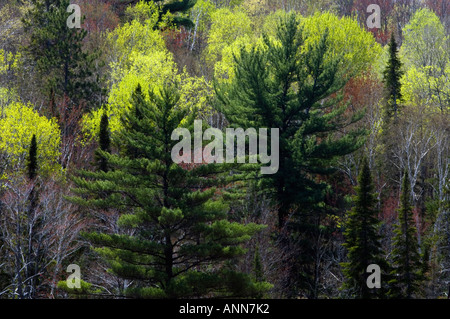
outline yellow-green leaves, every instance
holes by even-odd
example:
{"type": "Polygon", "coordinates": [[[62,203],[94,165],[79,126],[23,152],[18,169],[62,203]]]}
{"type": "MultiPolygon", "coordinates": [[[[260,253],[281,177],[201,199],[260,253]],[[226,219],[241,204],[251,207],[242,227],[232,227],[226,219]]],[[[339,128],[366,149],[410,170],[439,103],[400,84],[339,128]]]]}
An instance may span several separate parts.
{"type": "MultiPolygon", "coordinates": [[[[139,5],[128,11],[137,18],[115,29],[108,37],[111,47],[110,60],[111,72],[110,91],[106,111],[109,118],[109,126],[112,133],[122,129],[121,118],[124,113],[131,108],[131,97],[138,84],[141,85],[144,97],[148,99],[150,89],[156,93],[168,82],[174,81],[180,84],[181,94],[180,105],[191,110],[195,108],[200,110],[204,114],[209,114],[208,100],[211,90],[208,83],[201,77],[190,77],[186,71],[179,73],[171,53],[167,50],[162,34],[155,27],[158,19],[156,6],[139,5]],[[154,12],[146,16],[143,8],[148,8],[154,12]]],[[[88,139],[97,135],[103,110],[98,110],[84,116],[83,121],[83,126],[88,139]]]]}
{"type": "Polygon", "coordinates": [[[209,63],[213,63],[220,59],[223,49],[229,46],[241,37],[249,37],[252,33],[252,22],[245,12],[237,8],[233,11],[227,8],[223,8],[215,11],[211,16],[212,23],[209,35],[206,60],[209,63]]]}
{"type": "Polygon", "coordinates": [[[405,38],[402,46],[401,51],[405,66],[407,69],[402,80],[402,92],[406,102],[412,102],[424,104],[428,107],[435,107],[437,110],[444,111],[449,109],[448,101],[448,97],[450,93],[450,85],[448,79],[450,75],[450,57],[448,52],[450,45],[450,39],[445,33],[445,28],[435,13],[427,9],[421,9],[415,13],[410,22],[404,29],[405,38]]]}
{"type": "Polygon", "coordinates": [[[442,65],[449,57],[448,53],[449,45],[449,39],[445,34],[445,28],[435,13],[427,9],[421,9],[416,12],[404,29],[404,40],[401,51],[402,54],[405,59],[405,65],[408,66],[424,67],[433,65],[442,67],[442,65]]]}
{"type": "Polygon", "coordinates": [[[346,70],[346,74],[351,76],[358,74],[373,64],[382,52],[382,48],[375,40],[372,34],[362,29],[355,18],[347,17],[340,18],[334,14],[328,12],[324,13],[319,13],[301,20],[301,26],[304,30],[305,46],[305,51],[319,42],[326,29],[328,29],[328,41],[329,45],[328,58],[331,58],[342,55],[342,70],[346,70]]]}
{"type": "Polygon", "coordinates": [[[39,173],[44,175],[59,169],[58,159],[60,155],[60,130],[54,118],[50,120],[45,117],[41,116],[33,110],[31,105],[27,106],[20,103],[13,103],[4,108],[0,121],[0,150],[7,154],[9,168],[14,171],[22,171],[25,167],[25,163],[32,136],[36,134],[38,150],[37,153],[39,173]]]}
{"type": "Polygon", "coordinates": [[[6,74],[8,70],[15,70],[19,67],[21,59],[21,53],[19,52],[15,54],[11,52],[6,52],[2,49],[0,49],[0,75],[6,74]]]}

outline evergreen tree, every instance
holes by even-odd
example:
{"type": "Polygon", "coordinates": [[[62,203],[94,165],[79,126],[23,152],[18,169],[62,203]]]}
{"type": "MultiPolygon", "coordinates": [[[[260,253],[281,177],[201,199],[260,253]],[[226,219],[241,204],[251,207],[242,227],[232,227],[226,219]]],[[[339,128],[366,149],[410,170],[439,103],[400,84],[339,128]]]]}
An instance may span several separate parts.
{"type": "Polygon", "coordinates": [[[348,262],[342,263],[343,268],[343,272],[346,278],[343,288],[349,290],[354,297],[358,298],[371,298],[383,296],[383,289],[369,288],[366,283],[368,274],[365,269],[371,264],[377,264],[386,274],[387,270],[387,264],[384,259],[380,241],[381,237],[378,232],[379,224],[377,206],[377,200],[367,159],[364,158],[361,170],[358,179],[358,186],[355,187],[356,194],[353,198],[355,205],[352,210],[349,211],[344,233],[345,241],[344,245],[347,249],[348,262]]]}
{"type": "Polygon", "coordinates": [[[268,37],[264,37],[267,51],[254,48],[249,52],[243,48],[240,53],[240,57],[236,59],[236,69],[234,82],[215,87],[219,100],[218,106],[233,127],[279,128],[279,143],[280,165],[277,173],[265,176],[275,194],[276,202],[279,207],[279,224],[283,225],[285,220],[295,205],[301,203],[303,207],[311,207],[322,201],[327,185],[316,181],[311,175],[330,173],[327,162],[337,156],[350,153],[362,145],[363,131],[353,131],[338,139],[333,137],[333,133],[347,125],[360,119],[356,117],[344,124],[342,116],[348,105],[336,106],[342,98],[341,94],[331,99],[330,94],[337,93],[344,86],[345,80],[337,76],[339,59],[328,61],[324,58],[329,48],[327,41],[327,32],[323,35],[319,44],[305,53],[301,52],[304,41],[295,14],[289,14],[277,27],[277,39],[271,42],[268,37]]]}
{"type": "Polygon", "coordinates": [[[383,73],[384,78],[383,79],[387,93],[387,103],[385,107],[384,118],[387,125],[392,117],[396,120],[398,112],[399,107],[398,103],[402,101],[401,84],[400,80],[403,75],[402,64],[398,55],[398,49],[396,41],[393,32],[388,46],[389,57],[387,66],[383,73]]]}
{"type": "MultiPolygon", "coordinates": [[[[101,118],[99,132],[99,150],[110,153],[111,149],[110,145],[111,143],[110,139],[109,126],[109,122],[107,114],[105,110],[101,118]]],[[[105,157],[101,156],[98,151],[95,153],[97,164],[99,169],[105,172],[109,171],[108,170],[108,163],[105,157]]]]}
{"type": "Polygon", "coordinates": [[[74,191],[82,196],[71,198],[73,202],[95,208],[115,208],[123,211],[117,223],[124,232],[112,234],[93,232],[83,234],[109,263],[112,272],[120,277],[133,280],[133,284],[123,292],[126,296],[144,298],[169,298],[209,296],[257,296],[268,287],[268,283],[252,281],[251,276],[234,271],[230,261],[246,251],[240,245],[264,227],[251,223],[245,225],[227,220],[227,206],[218,187],[229,182],[229,167],[225,164],[213,164],[184,167],[174,163],[171,157],[171,150],[177,142],[170,139],[175,128],[192,128],[195,112],[189,113],[181,105],[180,96],[176,88],[170,84],[158,93],[150,93],[149,100],[144,98],[141,90],[136,89],[133,100],[133,109],[122,118],[124,129],[112,138],[116,145],[122,146],[119,154],[110,154],[104,151],[98,152],[108,160],[111,169],[106,172],[81,171],[79,176],[73,178],[77,187],[74,191]]]}
{"type": "Polygon", "coordinates": [[[392,298],[411,298],[420,292],[420,283],[424,280],[423,267],[419,250],[418,240],[416,236],[417,232],[414,222],[412,208],[410,201],[410,185],[408,172],[405,172],[402,184],[402,190],[400,198],[400,208],[398,212],[398,223],[395,229],[395,235],[393,239],[393,244],[394,248],[392,252],[392,280],[389,282],[391,286],[389,293],[392,298]]]}
{"type": "Polygon", "coordinates": [[[302,289],[306,289],[309,296],[314,298],[316,293],[314,277],[317,273],[314,266],[317,245],[312,245],[311,238],[317,238],[319,233],[331,235],[333,230],[320,224],[325,214],[329,211],[323,201],[329,186],[319,176],[333,172],[330,162],[338,156],[348,154],[359,148],[363,143],[365,131],[350,131],[337,137],[335,133],[344,130],[345,126],[361,119],[361,113],[347,120],[343,115],[347,108],[342,102],[340,91],[346,83],[346,78],[339,75],[339,58],[325,58],[330,47],[327,40],[328,32],[323,34],[319,43],[304,50],[304,42],[303,35],[295,14],[289,14],[278,23],[275,40],[264,35],[265,49],[258,48],[242,49],[236,60],[235,75],[231,83],[216,84],[219,110],[223,112],[232,127],[251,128],[279,128],[279,170],[274,174],[261,176],[260,190],[271,196],[278,210],[278,222],[281,229],[291,215],[289,226],[295,235],[285,240],[294,240],[299,252],[291,262],[294,279],[302,289]]]}
{"type": "Polygon", "coordinates": [[[98,52],[91,55],[83,50],[83,40],[87,34],[86,30],[79,28],[70,28],[67,23],[71,13],[66,11],[71,1],[67,0],[31,0],[32,6],[25,15],[23,22],[26,32],[30,32],[30,42],[24,49],[35,63],[40,76],[43,81],[45,92],[49,97],[50,103],[54,103],[55,96],[61,98],[68,98],[69,102],[77,104],[84,101],[89,107],[100,104],[101,91],[97,79],[93,79],[94,61],[98,56],[98,52]]]}
{"type": "Polygon", "coordinates": [[[37,135],[33,134],[30,145],[28,157],[27,166],[27,174],[29,179],[32,180],[35,178],[37,171],[37,145],[36,136],[37,135]]]}
{"type": "Polygon", "coordinates": [[[174,15],[173,18],[173,23],[177,26],[183,26],[189,28],[193,27],[194,23],[188,18],[181,15],[185,13],[195,5],[197,0],[174,0],[166,2],[165,0],[144,0],[147,2],[153,2],[161,6],[160,19],[169,12],[174,15]]]}
{"type": "Polygon", "coordinates": [[[264,281],[263,267],[261,261],[260,251],[259,246],[256,246],[254,255],[253,266],[254,276],[256,280],[256,281],[260,282],[264,281]]]}

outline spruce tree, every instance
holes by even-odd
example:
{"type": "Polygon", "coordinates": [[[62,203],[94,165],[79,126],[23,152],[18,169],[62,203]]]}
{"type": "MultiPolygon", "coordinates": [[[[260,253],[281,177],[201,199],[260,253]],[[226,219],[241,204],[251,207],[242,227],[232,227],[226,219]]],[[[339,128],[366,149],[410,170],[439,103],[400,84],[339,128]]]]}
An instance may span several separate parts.
{"type": "Polygon", "coordinates": [[[389,56],[387,65],[383,73],[383,80],[387,93],[386,97],[387,101],[385,106],[384,115],[385,124],[388,124],[393,116],[396,121],[399,109],[399,105],[398,103],[402,101],[401,84],[400,80],[403,75],[402,64],[398,55],[398,47],[393,32],[388,46],[388,50],[389,56]]]}
{"type": "Polygon", "coordinates": [[[264,36],[265,48],[243,48],[235,59],[236,65],[232,83],[216,84],[217,107],[224,114],[231,127],[252,128],[279,128],[279,170],[274,174],[261,176],[259,186],[262,192],[270,195],[277,210],[279,230],[288,227],[293,235],[282,241],[295,241],[296,255],[290,260],[294,284],[291,285],[294,294],[297,288],[305,291],[309,297],[315,298],[317,293],[315,277],[317,273],[315,263],[318,246],[312,243],[313,238],[331,236],[334,230],[320,224],[330,210],[324,203],[325,195],[329,188],[324,179],[319,177],[333,172],[331,161],[339,156],[351,153],[362,145],[365,132],[361,130],[357,131],[347,130],[345,126],[361,119],[361,113],[349,119],[344,116],[347,106],[342,101],[341,91],[347,79],[339,74],[340,58],[326,58],[329,47],[327,31],[322,34],[319,43],[304,50],[303,34],[295,14],[291,13],[278,22],[275,39],[264,36]],[[338,137],[336,131],[347,132],[338,137]]]}
{"type": "Polygon", "coordinates": [[[110,154],[104,151],[98,152],[107,159],[111,169],[106,172],[79,171],[79,176],[73,178],[77,187],[73,190],[80,195],[70,198],[73,202],[96,209],[116,208],[122,212],[117,224],[123,233],[100,233],[95,231],[83,234],[96,248],[97,252],[109,263],[111,272],[122,278],[132,280],[133,284],[121,293],[129,297],[148,298],[172,298],[210,296],[257,296],[269,286],[266,282],[256,283],[247,275],[234,270],[231,261],[246,252],[241,245],[264,227],[251,223],[245,225],[227,220],[228,207],[221,194],[220,185],[230,182],[227,164],[214,164],[187,166],[175,164],[171,157],[171,151],[176,142],[171,139],[172,132],[177,128],[192,128],[195,112],[188,113],[181,103],[178,91],[171,83],[158,93],[151,93],[147,100],[141,90],[136,90],[133,99],[133,108],[122,118],[124,129],[113,137],[114,144],[120,146],[119,154],[110,154]]]}
{"type": "MultiPolygon", "coordinates": [[[[104,111],[101,118],[99,132],[99,150],[110,153],[111,149],[110,143],[111,144],[109,129],[109,122],[107,113],[104,111]]],[[[108,170],[108,163],[105,157],[103,156],[97,151],[95,154],[97,165],[100,170],[107,172],[108,170]]]]}
{"type": "Polygon", "coordinates": [[[345,241],[344,245],[347,249],[347,255],[348,261],[342,264],[343,268],[343,272],[346,278],[343,288],[347,290],[356,298],[373,298],[382,297],[384,293],[384,289],[374,288],[370,289],[366,284],[368,273],[365,271],[370,264],[377,264],[384,273],[388,273],[387,264],[384,259],[380,241],[379,228],[380,221],[378,219],[377,200],[367,159],[364,158],[358,180],[358,186],[355,187],[356,194],[353,198],[355,206],[349,211],[344,233],[345,241]]]}
{"type": "Polygon", "coordinates": [[[391,286],[389,294],[392,298],[411,298],[420,294],[420,285],[424,279],[423,268],[421,257],[419,253],[419,249],[418,240],[416,236],[417,232],[413,217],[412,207],[410,201],[410,184],[407,170],[405,172],[402,183],[402,189],[400,199],[400,208],[398,211],[398,223],[395,228],[395,235],[393,239],[392,264],[393,269],[391,274],[392,278],[389,282],[391,286]]]}
{"type": "Polygon", "coordinates": [[[36,177],[37,171],[37,147],[36,136],[37,135],[33,134],[30,145],[27,163],[27,175],[30,180],[32,180],[36,177]]]}

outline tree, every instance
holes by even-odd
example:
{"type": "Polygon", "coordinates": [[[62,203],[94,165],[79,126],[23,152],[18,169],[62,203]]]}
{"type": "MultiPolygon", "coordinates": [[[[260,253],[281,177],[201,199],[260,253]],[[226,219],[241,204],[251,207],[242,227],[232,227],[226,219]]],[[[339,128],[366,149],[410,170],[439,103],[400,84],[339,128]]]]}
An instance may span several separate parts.
{"type": "Polygon", "coordinates": [[[36,137],[36,144],[40,153],[36,156],[40,174],[44,176],[60,171],[61,167],[58,162],[59,156],[61,155],[60,150],[61,143],[60,130],[54,119],[50,120],[34,111],[32,105],[27,106],[20,103],[12,103],[3,108],[3,116],[0,120],[0,130],[2,133],[0,137],[0,150],[7,154],[7,161],[8,165],[11,169],[8,173],[12,174],[23,173],[26,168],[28,148],[34,134],[36,137]]]}
{"type": "Polygon", "coordinates": [[[402,183],[402,190],[400,200],[400,208],[398,212],[398,223],[395,229],[395,235],[393,239],[392,264],[393,268],[391,274],[393,279],[389,281],[390,286],[389,295],[394,298],[411,298],[420,292],[420,284],[425,278],[422,272],[423,268],[421,257],[419,253],[419,246],[416,236],[417,230],[414,224],[412,208],[410,202],[410,184],[408,174],[405,170],[404,177],[402,183]]]}
{"type": "Polygon", "coordinates": [[[401,85],[400,81],[403,75],[402,64],[399,58],[397,45],[393,32],[388,46],[389,57],[387,65],[383,73],[383,79],[387,92],[387,100],[385,108],[385,114],[384,118],[386,130],[388,124],[392,118],[397,119],[398,110],[399,106],[399,102],[402,101],[401,85]]]}
{"type": "MultiPolygon", "coordinates": [[[[183,16],[183,14],[188,12],[196,3],[197,0],[174,0],[166,2],[165,0],[144,0],[145,2],[150,3],[154,3],[160,7],[159,21],[161,21],[166,14],[170,14],[174,15],[171,18],[174,24],[179,27],[184,26],[182,27],[190,28],[194,26],[194,23],[187,17],[183,16]]],[[[135,0],[130,2],[133,3],[138,2],[135,0]]]]}
{"type": "MultiPolygon", "coordinates": [[[[108,116],[106,112],[105,110],[102,116],[100,124],[99,137],[99,150],[110,153],[111,152],[111,148],[110,146],[111,142],[110,138],[108,116]]],[[[99,169],[105,172],[109,171],[108,170],[108,164],[106,158],[102,156],[97,151],[96,155],[96,159],[97,163],[99,169]]]]}
{"type": "Polygon", "coordinates": [[[401,51],[404,58],[407,70],[402,81],[402,91],[406,101],[421,104],[425,104],[431,108],[438,107],[443,114],[447,113],[449,109],[450,95],[450,87],[448,79],[450,72],[450,57],[448,53],[450,46],[450,37],[446,34],[444,26],[434,12],[427,9],[421,9],[415,13],[409,23],[405,28],[405,40],[401,51]]]}
{"type": "Polygon", "coordinates": [[[344,275],[347,279],[343,287],[351,292],[351,294],[357,298],[367,298],[380,297],[384,294],[382,290],[375,288],[368,288],[366,283],[367,277],[366,269],[371,264],[377,264],[386,273],[388,273],[387,264],[384,259],[380,241],[378,213],[377,206],[377,196],[374,192],[374,187],[370,170],[367,158],[364,158],[360,173],[358,179],[358,186],[355,187],[356,194],[353,198],[355,205],[352,210],[348,213],[348,219],[346,223],[344,234],[346,240],[343,245],[347,248],[347,252],[348,262],[342,263],[344,275]]]}
{"type": "MultiPolygon", "coordinates": [[[[327,209],[323,201],[329,186],[318,177],[332,172],[330,162],[338,156],[350,153],[362,145],[365,130],[347,131],[346,126],[361,119],[359,113],[349,118],[343,115],[347,108],[346,104],[340,104],[340,92],[346,81],[344,76],[338,76],[340,57],[331,57],[327,31],[323,32],[321,40],[304,50],[304,42],[295,13],[284,16],[277,27],[275,38],[264,37],[264,47],[242,48],[236,60],[235,75],[231,82],[216,85],[219,109],[223,112],[232,127],[251,128],[279,128],[279,170],[274,174],[262,176],[259,188],[272,197],[273,205],[277,207],[279,230],[288,225],[296,235],[291,238],[296,241],[297,253],[295,260],[288,261],[298,264],[294,276],[300,285],[307,290],[310,297],[315,297],[317,281],[313,279],[317,275],[313,248],[319,249],[320,245],[314,246],[311,242],[312,238],[321,238],[321,224],[327,209]],[[335,134],[339,130],[346,133],[341,135],[335,134]]],[[[333,232],[327,228],[326,232],[329,236],[333,232]]]]}
{"type": "Polygon", "coordinates": [[[36,136],[37,135],[33,134],[30,145],[28,160],[27,166],[28,176],[29,179],[32,180],[35,178],[37,171],[37,147],[36,136]]]}
{"type": "Polygon", "coordinates": [[[0,234],[3,243],[1,248],[2,256],[1,267],[3,277],[7,276],[8,283],[0,288],[0,296],[13,299],[54,298],[56,279],[64,275],[62,267],[63,263],[80,248],[81,244],[78,240],[79,232],[83,227],[82,217],[73,212],[78,208],[63,198],[68,194],[68,187],[55,179],[42,179],[38,175],[31,183],[26,176],[10,176],[3,186],[1,197],[0,234]],[[36,187],[39,182],[39,199],[36,203],[34,209],[30,210],[30,198],[36,187]]]}
{"type": "Polygon", "coordinates": [[[37,69],[44,83],[44,89],[50,101],[55,97],[62,98],[68,97],[75,104],[82,102],[92,107],[101,104],[101,92],[100,87],[93,73],[95,60],[98,54],[89,54],[83,50],[83,40],[86,35],[86,30],[77,28],[70,28],[67,24],[71,13],[67,12],[70,0],[32,0],[32,6],[26,14],[23,20],[25,31],[30,33],[30,41],[26,48],[27,53],[36,64],[37,69]]]}
{"type": "Polygon", "coordinates": [[[75,196],[70,200],[81,205],[105,209],[109,207],[122,209],[118,224],[121,229],[130,231],[122,234],[92,232],[83,234],[109,263],[112,272],[122,278],[131,279],[135,283],[122,292],[127,296],[145,298],[171,298],[209,295],[222,296],[257,296],[268,287],[267,283],[254,283],[250,276],[234,271],[229,261],[245,252],[241,245],[264,227],[253,223],[245,224],[227,221],[227,206],[221,195],[222,191],[216,187],[230,180],[220,174],[228,171],[230,167],[214,164],[185,167],[174,163],[170,153],[176,143],[171,137],[175,129],[192,127],[195,115],[180,107],[180,94],[174,86],[169,84],[159,91],[150,93],[150,100],[146,100],[139,86],[135,91],[131,110],[122,118],[124,129],[115,136],[115,145],[121,145],[119,154],[99,153],[106,158],[111,168],[108,172],[97,172],[81,171],[79,176],[73,178],[76,185],[74,192],[83,196],[75,196]]]}
{"type": "MultiPolygon", "coordinates": [[[[348,123],[339,120],[346,109],[346,105],[337,107],[331,111],[331,106],[338,104],[339,98],[330,98],[331,94],[339,91],[344,86],[344,81],[336,76],[338,69],[338,59],[325,61],[324,57],[328,51],[327,33],[323,34],[321,41],[303,56],[301,52],[303,41],[302,36],[298,29],[298,22],[294,14],[290,14],[278,25],[276,41],[265,38],[266,51],[256,48],[242,49],[236,61],[235,77],[232,83],[217,86],[218,106],[224,113],[232,126],[245,128],[253,127],[280,128],[279,150],[280,154],[280,166],[278,172],[268,177],[275,192],[276,202],[279,206],[279,225],[283,225],[295,203],[300,203],[307,208],[321,201],[325,185],[313,181],[307,175],[326,172],[325,166],[321,164],[335,156],[351,152],[361,145],[362,132],[350,133],[339,139],[331,140],[332,135],[339,127],[344,128],[348,123]],[[331,112],[324,114],[328,107],[331,112]]],[[[354,117],[353,122],[359,119],[354,117]]]]}

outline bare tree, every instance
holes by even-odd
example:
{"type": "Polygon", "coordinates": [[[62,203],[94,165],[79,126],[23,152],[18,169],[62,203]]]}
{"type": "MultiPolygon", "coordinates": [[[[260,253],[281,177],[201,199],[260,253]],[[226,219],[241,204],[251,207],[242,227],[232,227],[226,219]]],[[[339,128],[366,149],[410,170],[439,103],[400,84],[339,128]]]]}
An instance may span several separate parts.
{"type": "Polygon", "coordinates": [[[60,276],[62,263],[80,247],[76,240],[79,232],[83,225],[83,219],[75,214],[75,208],[63,198],[66,191],[64,185],[60,185],[54,180],[46,180],[39,179],[32,182],[23,177],[15,177],[9,179],[4,186],[5,190],[1,198],[1,204],[0,227],[5,253],[3,266],[5,270],[11,277],[11,284],[3,290],[0,294],[5,294],[11,298],[28,299],[42,297],[54,297],[57,278],[60,276]],[[30,195],[39,188],[39,198],[35,209],[30,210],[30,195]]]}

